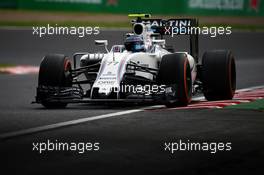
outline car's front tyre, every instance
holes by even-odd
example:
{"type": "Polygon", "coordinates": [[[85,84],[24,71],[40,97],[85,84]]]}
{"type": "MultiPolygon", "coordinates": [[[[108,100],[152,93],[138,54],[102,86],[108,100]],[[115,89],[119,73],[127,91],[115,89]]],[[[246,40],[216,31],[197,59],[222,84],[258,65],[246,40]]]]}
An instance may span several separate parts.
{"type": "Polygon", "coordinates": [[[168,92],[165,93],[165,104],[167,107],[184,106],[188,105],[190,103],[192,95],[192,85],[191,72],[189,62],[186,54],[184,53],[174,53],[172,54],[168,54],[164,56],[163,57],[160,66],[157,79],[158,79],[159,84],[161,84],[166,85],[168,92]]]}
{"type": "MultiPolygon", "coordinates": [[[[60,54],[51,54],[53,55],[49,55],[45,56],[41,62],[40,67],[38,81],[38,87],[43,87],[41,86],[47,87],[62,88],[66,87],[70,87],[72,86],[71,67],[71,63],[69,59],[65,56],[60,54]]],[[[49,94],[42,91],[37,91],[37,95],[38,99],[43,106],[47,108],[65,108],[68,104],[64,102],[53,102],[49,101],[48,96],[49,94]]]]}

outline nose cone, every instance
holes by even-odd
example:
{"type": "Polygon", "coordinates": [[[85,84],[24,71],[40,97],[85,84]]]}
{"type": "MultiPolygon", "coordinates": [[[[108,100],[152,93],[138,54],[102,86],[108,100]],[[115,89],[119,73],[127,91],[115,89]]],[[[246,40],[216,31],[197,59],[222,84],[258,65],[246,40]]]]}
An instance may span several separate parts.
{"type": "Polygon", "coordinates": [[[110,87],[100,87],[98,92],[99,96],[103,98],[103,97],[107,97],[111,94],[112,90],[112,88],[110,87]]]}
{"type": "Polygon", "coordinates": [[[116,99],[118,98],[118,94],[117,87],[114,87],[111,86],[107,87],[103,87],[99,88],[97,98],[102,99],[116,99]]]}

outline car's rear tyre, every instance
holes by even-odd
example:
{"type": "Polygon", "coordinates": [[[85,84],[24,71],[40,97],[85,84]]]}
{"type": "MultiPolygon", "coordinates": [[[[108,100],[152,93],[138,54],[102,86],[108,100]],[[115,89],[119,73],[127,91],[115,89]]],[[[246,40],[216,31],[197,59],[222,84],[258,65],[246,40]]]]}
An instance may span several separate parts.
{"type": "Polygon", "coordinates": [[[204,95],[207,100],[225,100],[232,99],[234,95],[236,87],[236,71],[235,60],[233,55],[230,51],[220,50],[215,50],[217,51],[213,51],[205,52],[202,59],[202,69],[201,71],[203,87],[203,91],[204,95]]]}
{"type": "Polygon", "coordinates": [[[168,54],[164,56],[163,57],[160,66],[157,79],[158,79],[159,84],[167,86],[167,90],[169,86],[170,92],[169,92],[164,93],[166,94],[165,104],[167,107],[184,106],[188,105],[191,100],[192,92],[192,85],[191,72],[189,62],[186,54],[184,53],[174,53],[172,54],[168,54]]]}
{"type": "MultiPolygon", "coordinates": [[[[40,65],[39,75],[38,82],[38,86],[55,87],[71,87],[72,85],[71,67],[71,63],[69,59],[65,56],[60,54],[54,54],[52,55],[48,55],[44,57],[40,65]]],[[[46,99],[46,95],[40,94],[36,94],[41,98],[40,100],[42,105],[47,108],[65,108],[67,105],[67,103],[61,102],[51,102],[46,99]]]]}

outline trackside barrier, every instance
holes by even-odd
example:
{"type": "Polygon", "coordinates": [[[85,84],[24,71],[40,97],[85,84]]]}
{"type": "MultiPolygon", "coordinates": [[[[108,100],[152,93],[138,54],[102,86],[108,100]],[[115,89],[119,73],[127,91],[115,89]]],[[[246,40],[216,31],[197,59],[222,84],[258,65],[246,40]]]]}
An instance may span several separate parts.
{"type": "Polygon", "coordinates": [[[76,11],[106,13],[118,13],[122,14],[135,13],[150,13],[154,14],[175,15],[191,15],[214,16],[264,16],[264,0],[174,0],[172,1],[156,0],[92,0],[0,0],[0,7],[11,7],[21,9],[51,10],[72,11],[76,11]]]}

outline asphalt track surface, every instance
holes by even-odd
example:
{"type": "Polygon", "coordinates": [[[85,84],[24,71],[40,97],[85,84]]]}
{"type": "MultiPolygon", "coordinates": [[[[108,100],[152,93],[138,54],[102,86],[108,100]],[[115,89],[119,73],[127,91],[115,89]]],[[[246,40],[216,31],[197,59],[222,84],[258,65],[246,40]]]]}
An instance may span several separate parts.
{"type": "MultiPolygon", "coordinates": [[[[262,111],[219,109],[191,109],[187,110],[166,110],[142,111],[88,122],[80,124],[12,138],[0,141],[1,169],[8,172],[4,174],[146,174],[229,174],[233,173],[240,174],[258,174],[263,171],[264,145],[264,115],[262,111]],[[100,150],[88,152],[81,154],[69,151],[58,151],[39,153],[33,150],[32,142],[47,142],[47,140],[65,142],[100,142],[100,150]],[[207,151],[177,151],[172,154],[165,150],[164,142],[177,142],[180,140],[194,142],[232,142],[232,151],[220,151],[214,154],[207,151]]],[[[34,100],[37,75],[13,75],[1,74],[0,79],[0,135],[11,132],[73,120],[87,118],[105,114],[113,113],[143,108],[143,106],[106,105],[77,104],[71,105],[65,110],[47,110],[38,105],[30,104],[34,100]]],[[[75,36],[48,36],[41,38],[32,35],[32,30],[8,30],[0,29],[0,63],[35,65],[39,65],[42,57],[48,53],[64,53],[68,55],[81,51],[94,52],[99,49],[93,45],[93,39],[109,39],[109,44],[122,43],[124,32],[114,31],[103,31],[97,36],[88,36],[84,38],[79,38],[75,36]]],[[[237,67],[237,83],[238,89],[264,84],[264,64],[263,49],[264,33],[236,32],[231,35],[214,38],[207,36],[200,36],[200,53],[206,50],[217,49],[231,49],[236,57],[237,67]]],[[[176,50],[188,50],[188,42],[183,38],[168,39],[168,44],[173,44],[176,50]]]]}

